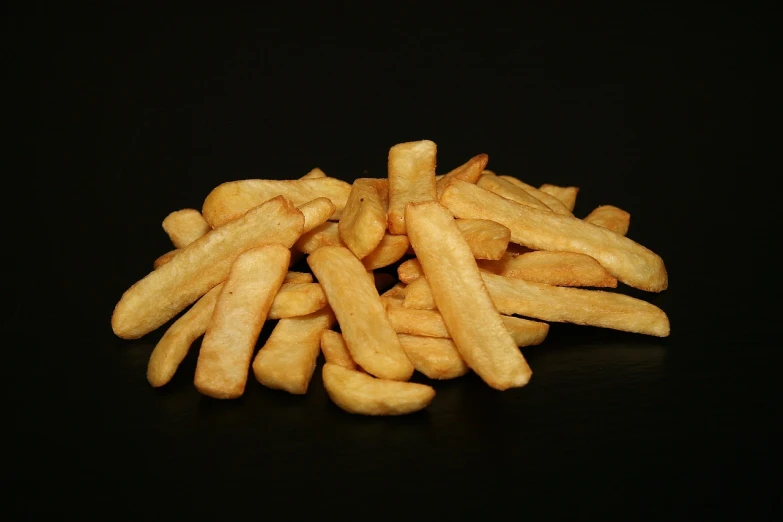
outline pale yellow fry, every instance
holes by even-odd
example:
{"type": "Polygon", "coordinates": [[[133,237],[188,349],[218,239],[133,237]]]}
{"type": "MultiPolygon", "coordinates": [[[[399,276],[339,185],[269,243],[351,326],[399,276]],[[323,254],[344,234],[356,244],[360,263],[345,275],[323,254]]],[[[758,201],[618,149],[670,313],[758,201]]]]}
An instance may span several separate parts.
{"type": "Polygon", "coordinates": [[[385,309],[389,310],[388,309],[392,307],[402,307],[404,302],[404,298],[400,297],[389,296],[385,296],[381,295],[381,301],[385,309]]]}
{"type": "Polygon", "coordinates": [[[471,184],[455,179],[444,192],[441,202],[458,217],[491,219],[510,228],[512,241],[536,250],[544,250],[582,253],[594,258],[621,282],[642,290],[658,292],[667,288],[668,280],[667,273],[662,259],[653,252],[629,239],[602,228],[575,218],[542,211],[518,204],[471,184]]]}
{"type": "Polygon", "coordinates": [[[630,213],[617,207],[610,205],[603,205],[594,209],[589,215],[584,218],[584,221],[607,229],[620,235],[625,236],[628,231],[630,223],[630,213]]]}
{"type": "Polygon", "coordinates": [[[157,344],[151,354],[147,370],[147,380],[154,387],[159,387],[168,383],[173,377],[178,367],[187,354],[193,342],[205,333],[210,320],[223,284],[221,283],[205,294],[184,314],[172,324],[157,344]]]}
{"type": "Polygon", "coordinates": [[[154,270],[126,291],[116,306],[111,320],[113,330],[119,337],[127,339],[138,338],[154,330],[172,318],[227,277],[234,259],[243,251],[268,243],[278,243],[290,248],[302,232],[304,219],[301,213],[284,198],[277,197],[250,211],[241,218],[212,231],[184,248],[167,263],[154,270]]]}
{"type": "Polygon", "coordinates": [[[301,179],[307,179],[322,178],[327,177],[325,173],[319,168],[316,167],[300,178],[301,179]]]}
{"type": "Polygon", "coordinates": [[[274,299],[273,303],[268,315],[268,319],[279,319],[297,317],[311,314],[321,309],[326,306],[327,300],[322,288],[318,283],[285,283],[281,287],[274,299]]]}
{"type": "Polygon", "coordinates": [[[174,249],[162,255],[155,260],[153,264],[154,270],[165,264],[169,262],[174,256],[180,252],[180,249],[174,249]]]}
{"type": "Polygon", "coordinates": [[[390,324],[377,290],[367,276],[366,268],[346,247],[322,247],[311,254],[308,258],[308,263],[324,291],[339,323],[345,341],[354,361],[366,371],[378,377],[399,380],[408,380],[413,372],[413,367],[405,355],[394,331],[390,324]]]}
{"type": "Polygon", "coordinates": [[[286,273],[284,283],[312,283],[313,279],[312,274],[301,272],[290,271],[286,273]]]}
{"type": "Polygon", "coordinates": [[[505,226],[490,220],[480,219],[457,219],[456,223],[460,231],[467,242],[475,259],[498,260],[506,253],[510,238],[510,230],[505,226]]]}
{"type": "Polygon", "coordinates": [[[304,217],[304,222],[303,233],[307,233],[327,221],[334,213],[336,207],[329,198],[320,197],[298,206],[304,217]]]}
{"type": "Polygon", "coordinates": [[[195,386],[200,393],[214,398],[225,399],[238,398],[244,393],[253,352],[261,330],[276,294],[281,286],[289,263],[290,251],[285,246],[272,244],[248,250],[236,258],[218,299],[202,342],[197,364],[194,381],[195,386]]]}
{"type": "Polygon", "coordinates": [[[255,357],[252,367],[257,380],[266,387],[301,395],[306,393],[315,368],[320,348],[322,333],[334,324],[334,316],[331,310],[327,307],[317,312],[306,316],[280,320],[271,333],[267,341],[255,357]]]}
{"type": "MultiPolygon", "coordinates": [[[[423,276],[423,273],[420,262],[415,258],[404,261],[404,262],[399,265],[397,271],[398,277],[403,283],[408,284],[423,276]]],[[[404,292],[401,297],[404,297],[404,292]]]]}
{"type": "Polygon", "coordinates": [[[440,198],[443,191],[450,181],[454,179],[459,179],[471,183],[475,183],[483,172],[487,164],[489,159],[487,154],[480,154],[470,159],[464,164],[456,168],[444,175],[436,176],[436,184],[437,198],[440,198]]]}
{"type": "Polygon", "coordinates": [[[390,234],[406,234],[405,210],[408,203],[435,200],[437,196],[435,174],[437,148],[434,142],[427,140],[397,144],[390,148],[388,159],[388,172],[389,194],[388,227],[390,234]]]}
{"type": "Polygon", "coordinates": [[[478,261],[479,268],[502,276],[558,286],[615,288],[618,280],[608,272],[599,262],[587,255],[568,252],[534,251],[516,256],[508,255],[497,261],[478,261]]]}
{"type": "Polygon", "coordinates": [[[354,182],[341,218],[339,222],[339,230],[340,236],[346,246],[361,260],[369,254],[379,245],[385,234],[387,226],[387,211],[382,202],[377,186],[379,180],[367,178],[360,178],[354,182]]]}
{"type": "Polygon", "coordinates": [[[422,384],[375,378],[365,373],[344,368],[336,364],[326,363],[323,368],[322,375],[324,386],[332,402],[345,411],[354,414],[375,416],[386,415],[400,415],[412,413],[426,408],[435,397],[435,391],[432,387],[422,384]]]}
{"type": "Polygon", "coordinates": [[[301,205],[320,197],[325,197],[331,200],[336,207],[333,217],[339,218],[344,207],[350,190],[350,184],[334,178],[325,177],[297,180],[269,180],[251,179],[224,183],[212,190],[205,200],[202,210],[203,216],[213,228],[217,228],[241,216],[249,210],[277,196],[283,196],[295,206],[301,205]]]}
{"type": "MultiPolygon", "coordinates": [[[[425,202],[408,205],[406,212],[408,234],[427,280],[431,286],[434,300],[461,355],[470,368],[492,387],[499,390],[526,385],[533,373],[508,332],[484,285],[478,268],[468,245],[448,210],[436,202],[425,202]]],[[[455,179],[452,183],[465,183],[455,179]]]]}
{"type": "Polygon", "coordinates": [[[525,206],[551,212],[551,208],[523,189],[494,174],[489,174],[485,172],[481,176],[476,184],[477,186],[510,200],[525,206]]]}
{"type": "Polygon", "coordinates": [[[326,246],[344,246],[339,234],[338,226],[338,222],[326,222],[316,227],[309,232],[302,235],[300,239],[295,243],[294,248],[306,254],[310,254],[319,248],[326,246]]]}
{"type": "Polygon", "coordinates": [[[342,336],[340,333],[326,329],[321,334],[320,346],[326,363],[335,364],[354,371],[357,367],[350,354],[342,336]]]}
{"type": "Polygon", "coordinates": [[[573,212],[579,188],[572,186],[565,187],[549,184],[542,184],[540,190],[553,196],[560,200],[569,211],[573,212]]]}
{"type": "Polygon", "coordinates": [[[198,210],[189,208],[172,212],[162,221],[162,227],[171,240],[175,248],[183,248],[206,234],[212,229],[198,210]]]}
{"type": "Polygon", "coordinates": [[[572,212],[557,198],[537,188],[511,176],[502,175],[499,177],[521,188],[546,205],[554,212],[558,214],[572,216],[572,212]]]}
{"type": "Polygon", "coordinates": [[[470,369],[463,359],[452,339],[444,338],[427,337],[412,335],[402,334],[398,336],[405,352],[417,371],[432,379],[443,380],[456,378],[465,375],[470,369]]]}
{"type": "Polygon", "coordinates": [[[407,285],[403,303],[404,308],[420,310],[433,310],[438,309],[427,279],[423,276],[413,281],[407,285]]]}
{"type": "Polygon", "coordinates": [[[362,262],[367,270],[374,270],[388,266],[398,261],[407,253],[410,243],[407,236],[386,234],[377,248],[362,260],[362,262]]]}

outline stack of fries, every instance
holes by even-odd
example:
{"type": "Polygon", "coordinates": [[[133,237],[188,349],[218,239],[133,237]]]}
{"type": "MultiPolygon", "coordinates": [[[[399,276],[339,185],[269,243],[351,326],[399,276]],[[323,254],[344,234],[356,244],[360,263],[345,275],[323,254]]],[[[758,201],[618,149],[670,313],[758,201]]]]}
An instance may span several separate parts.
{"type": "Polygon", "coordinates": [[[458,378],[471,370],[497,391],[526,386],[533,374],[520,348],[542,344],[552,322],[567,322],[664,337],[669,335],[669,321],[664,311],[642,300],[594,288],[615,288],[620,283],[654,293],[667,288],[667,274],[661,257],[626,237],[631,215],[612,205],[599,206],[582,220],[572,215],[579,188],[546,185],[536,188],[517,179],[486,170],[488,155],[480,154],[445,175],[436,175],[436,143],[426,140],[393,145],[388,155],[388,179],[361,178],[350,185],[315,169],[298,180],[242,180],[219,185],[207,196],[201,212],[189,208],[167,215],[162,226],[176,248],[154,261],[154,270],[125,292],[111,316],[113,331],[123,339],[136,339],[162,326],[190,306],[167,330],[151,354],[146,378],[156,388],[169,382],[194,341],[203,335],[193,384],[201,394],[225,400],[242,396],[251,370],[262,385],[294,394],[306,394],[320,353],[324,353],[323,382],[331,401],[348,412],[367,415],[398,415],[418,411],[430,405],[436,391],[429,385],[409,382],[414,370],[433,380],[458,378]],[[255,350],[264,321],[279,320],[259,351],[255,350]],[[398,263],[398,280],[386,281],[373,271],[398,263]],[[311,272],[290,270],[305,257],[311,272]]]}

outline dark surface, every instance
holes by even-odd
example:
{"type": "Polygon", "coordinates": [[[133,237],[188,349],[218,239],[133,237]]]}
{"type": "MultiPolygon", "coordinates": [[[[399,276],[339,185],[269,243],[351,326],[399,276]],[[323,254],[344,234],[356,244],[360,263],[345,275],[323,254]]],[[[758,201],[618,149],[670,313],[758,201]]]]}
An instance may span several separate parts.
{"type": "Polygon", "coordinates": [[[44,515],[101,513],[104,519],[250,515],[257,518],[330,516],[554,519],[765,520],[780,519],[777,412],[772,314],[779,304],[762,305],[761,282],[774,299],[766,244],[780,235],[771,231],[774,185],[762,180],[762,153],[770,139],[761,132],[760,116],[769,109],[760,94],[772,68],[770,18],[751,10],[634,8],[617,11],[591,7],[499,9],[483,4],[471,12],[428,13],[420,6],[381,14],[309,10],[286,14],[263,7],[165,9],[45,8],[27,4],[5,8],[5,61],[8,74],[6,172],[23,187],[7,193],[5,264],[11,274],[3,284],[4,431],[12,436],[1,469],[7,485],[4,511],[12,521],[44,515]],[[224,403],[200,397],[192,385],[196,347],[170,385],[156,392],[145,381],[146,361],[163,328],[135,342],[114,338],[108,319],[122,292],[151,269],[151,261],[171,247],[159,223],[171,210],[199,206],[212,187],[234,178],[298,178],[316,165],[334,177],[385,176],[387,149],[397,142],[427,138],[437,142],[440,173],[483,151],[490,155],[489,168],[538,184],[580,185],[576,214],[582,217],[598,204],[616,204],[632,213],[629,236],[664,257],[671,287],[659,295],[630,292],[664,308],[672,322],[672,337],[662,339],[556,324],[544,345],[523,350],[535,374],[526,388],[496,393],[474,376],[436,384],[438,395],[427,412],[403,418],[374,419],[349,416],[328,402],[318,370],[304,398],[266,390],[251,377],[243,399],[224,403]]]}

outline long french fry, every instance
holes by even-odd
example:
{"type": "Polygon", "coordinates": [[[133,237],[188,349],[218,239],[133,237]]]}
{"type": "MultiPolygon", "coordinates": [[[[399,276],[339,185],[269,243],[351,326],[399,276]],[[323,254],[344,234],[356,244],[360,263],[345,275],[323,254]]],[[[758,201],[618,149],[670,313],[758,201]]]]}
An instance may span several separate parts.
{"type": "Polygon", "coordinates": [[[303,316],[311,314],[325,307],[328,302],[322,288],[318,283],[284,283],[277,293],[275,297],[268,315],[268,319],[282,319],[303,316]]]}
{"type": "Polygon", "coordinates": [[[324,197],[320,197],[298,206],[297,208],[302,212],[304,219],[303,233],[306,233],[323,224],[334,214],[336,208],[330,199],[324,197]]]}
{"type": "Polygon", "coordinates": [[[485,169],[489,159],[487,154],[480,154],[473,157],[464,164],[454,169],[447,174],[436,177],[436,184],[437,198],[440,198],[443,191],[450,181],[454,179],[459,179],[471,183],[475,183],[485,169]]]}
{"type": "Polygon", "coordinates": [[[514,278],[556,286],[589,287],[601,287],[616,288],[617,280],[597,261],[588,255],[568,252],[534,251],[517,256],[507,255],[497,261],[478,261],[479,268],[505,277],[514,278]]]}
{"type": "Polygon", "coordinates": [[[204,235],[212,229],[197,209],[182,209],[171,213],[163,220],[162,227],[171,240],[175,248],[183,248],[204,235]]]}
{"type": "Polygon", "coordinates": [[[498,260],[506,253],[510,238],[510,230],[505,226],[490,220],[478,219],[456,219],[456,223],[460,231],[467,242],[475,259],[498,260]]]}
{"type": "Polygon", "coordinates": [[[435,175],[437,146],[434,142],[427,140],[396,144],[389,150],[388,165],[389,200],[388,221],[388,229],[391,234],[406,234],[405,217],[405,210],[408,203],[435,200],[437,196],[435,175]]]}
{"type": "Polygon", "coordinates": [[[589,215],[583,219],[587,222],[605,228],[623,236],[627,235],[630,223],[630,213],[617,207],[610,205],[603,205],[594,209],[589,215]]]}
{"type": "Polygon", "coordinates": [[[378,188],[379,183],[386,181],[377,179],[361,178],[354,182],[341,218],[339,222],[339,234],[345,245],[361,260],[369,254],[379,245],[385,234],[387,227],[387,210],[383,204],[378,188]]]}
{"type": "Polygon", "coordinates": [[[407,253],[410,243],[406,236],[385,234],[376,249],[361,260],[367,270],[374,270],[388,266],[398,261],[407,253]]]}
{"type": "Polygon", "coordinates": [[[337,332],[326,329],[321,334],[321,351],[326,362],[338,365],[353,371],[357,368],[356,364],[353,360],[341,334],[337,332]]]}
{"type": "Polygon", "coordinates": [[[558,214],[572,216],[572,212],[557,198],[537,188],[511,176],[501,175],[499,177],[519,187],[549,207],[554,212],[558,214]]]}
{"type": "Polygon", "coordinates": [[[571,186],[565,187],[549,184],[542,184],[540,190],[549,194],[559,199],[569,210],[573,212],[577,196],[579,191],[578,187],[571,186]]]}
{"type": "Polygon", "coordinates": [[[485,172],[479,179],[476,185],[484,189],[510,200],[526,206],[546,211],[552,211],[548,206],[523,189],[494,174],[485,172]]]}
{"type": "Polygon", "coordinates": [[[469,367],[464,361],[453,341],[447,338],[437,338],[402,334],[398,336],[405,352],[417,371],[432,379],[443,380],[456,378],[464,375],[469,372],[469,367]]]}

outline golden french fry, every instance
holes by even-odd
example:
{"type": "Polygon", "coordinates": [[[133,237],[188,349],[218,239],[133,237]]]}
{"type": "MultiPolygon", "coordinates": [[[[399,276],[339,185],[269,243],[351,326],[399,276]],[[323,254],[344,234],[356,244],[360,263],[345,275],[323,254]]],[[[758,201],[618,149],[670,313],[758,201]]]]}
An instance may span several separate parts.
{"type": "Polygon", "coordinates": [[[174,249],[162,255],[155,260],[153,264],[153,268],[156,269],[170,261],[174,256],[180,252],[180,249],[174,249]]]}
{"type": "Polygon", "coordinates": [[[573,212],[579,188],[573,186],[565,187],[549,184],[542,184],[540,190],[553,196],[560,200],[564,204],[566,208],[573,212]]]}
{"type": "Polygon", "coordinates": [[[373,416],[380,415],[400,415],[412,413],[426,408],[432,401],[435,395],[435,391],[432,387],[421,384],[372,377],[365,373],[344,368],[336,364],[326,363],[323,368],[322,375],[324,386],[331,400],[339,407],[348,413],[373,416]]]}
{"type": "Polygon", "coordinates": [[[666,289],[668,284],[667,273],[662,259],[652,251],[627,238],[576,218],[538,210],[511,201],[471,184],[454,179],[445,190],[441,201],[456,217],[489,219],[505,225],[510,229],[512,241],[537,250],[544,250],[582,253],[594,258],[621,282],[642,290],[658,292],[666,289]]]}
{"type": "Polygon", "coordinates": [[[477,186],[510,200],[523,205],[545,211],[552,211],[548,206],[523,189],[494,174],[485,172],[481,176],[476,184],[477,186]]]}
{"type": "Polygon", "coordinates": [[[366,268],[346,247],[322,247],[311,254],[308,258],[308,263],[324,291],[339,323],[344,339],[354,361],[366,371],[378,377],[399,380],[409,380],[414,368],[403,352],[396,334],[390,324],[377,290],[367,276],[366,268]]]}
{"type": "Polygon", "coordinates": [[[603,205],[594,209],[589,215],[584,218],[584,221],[610,230],[620,235],[625,236],[629,228],[630,220],[630,213],[617,207],[610,205],[603,205]]]}
{"type": "MultiPolygon", "coordinates": [[[[399,265],[397,270],[398,278],[404,283],[408,285],[420,277],[423,277],[423,273],[420,262],[415,258],[404,261],[404,262],[399,265]]],[[[401,297],[404,298],[404,292],[401,297]]]]}
{"type": "Polygon", "coordinates": [[[388,309],[392,307],[402,307],[404,302],[404,298],[388,296],[381,296],[381,301],[385,309],[389,310],[388,309]]]}
{"type": "Polygon", "coordinates": [[[388,266],[400,260],[407,252],[410,243],[407,236],[386,234],[377,248],[363,259],[362,262],[367,270],[374,270],[388,266]]]}
{"type": "Polygon", "coordinates": [[[121,338],[130,339],[138,338],[154,330],[172,318],[227,277],[234,259],[241,253],[251,248],[270,243],[277,243],[291,247],[302,232],[304,219],[302,213],[294,207],[283,197],[276,197],[246,213],[243,217],[212,231],[184,248],[167,263],[154,270],[127,290],[115,307],[111,321],[114,333],[121,338]]]}
{"type": "Polygon", "coordinates": [[[210,320],[223,284],[221,283],[205,294],[184,314],[172,324],[157,344],[151,354],[148,365],[147,374],[148,382],[154,387],[159,387],[168,383],[173,377],[180,364],[187,354],[193,342],[205,333],[210,320]]]}
{"type": "Polygon", "coordinates": [[[270,244],[248,250],[236,258],[219,296],[202,342],[195,373],[194,384],[200,393],[218,399],[239,398],[244,392],[254,348],[275,296],[283,282],[290,258],[290,251],[284,245],[270,244]]]}
{"type": "Polygon", "coordinates": [[[405,295],[405,291],[406,285],[399,283],[394,286],[380,295],[383,297],[387,297],[404,299],[405,295]]]}
{"type": "Polygon", "coordinates": [[[519,187],[549,207],[554,212],[558,214],[572,216],[572,212],[557,198],[531,185],[527,184],[520,180],[511,176],[501,175],[499,177],[519,187]]]}
{"type": "Polygon", "coordinates": [[[215,229],[238,218],[251,209],[277,196],[283,196],[295,206],[302,205],[317,198],[325,197],[331,200],[336,207],[333,216],[338,219],[344,207],[350,190],[350,184],[334,178],[325,177],[295,180],[268,180],[252,179],[223,183],[211,191],[203,203],[202,213],[207,222],[215,229]]]}
{"type": "MultiPolygon", "coordinates": [[[[434,300],[461,355],[470,368],[492,387],[499,390],[527,385],[532,373],[528,364],[505,327],[499,313],[493,304],[469,247],[449,211],[437,202],[410,203],[406,210],[406,219],[408,236],[422,266],[426,279],[431,286],[434,300]]],[[[458,183],[467,183],[454,179],[449,186],[458,183]]]]}
{"type": "Polygon", "coordinates": [[[418,310],[435,310],[437,307],[429,284],[426,278],[422,276],[413,281],[407,285],[403,303],[403,307],[418,310]]]}
{"type": "Polygon", "coordinates": [[[336,207],[329,198],[321,197],[310,201],[297,207],[302,213],[304,217],[304,222],[303,233],[309,232],[318,226],[326,222],[334,213],[336,207]]]}
{"type": "Polygon", "coordinates": [[[268,319],[279,319],[297,317],[311,314],[321,309],[326,306],[327,300],[322,288],[318,283],[284,283],[275,297],[268,315],[268,319]]]}
{"type": "Polygon", "coordinates": [[[320,350],[321,334],[334,324],[334,316],[331,310],[327,307],[317,312],[306,316],[281,319],[275,327],[264,345],[255,357],[252,366],[256,379],[266,387],[285,391],[292,394],[306,394],[320,350]]]}
{"type": "Polygon", "coordinates": [[[487,154],[480,154],[470,159],[464,164],[456,168],[444,175],[436,176],[436,186],[437,198],[440,198],[443,191],[450,181],[454,179],[459,179],[471,183],[476,183],[478,179],[484,170],[487,164],[489,159],[487,154]]]}
{"type": "Polygon", "coordinates": [[[341,218],[339,222],[339,234],[345,245],[361,260],[369,254],[379,245],[385,234],[387,226],[387,211],[382,202],[377,186],[381,180],[366,178],[360,178],[354,182],[341,218]]]}
{"type": "Polygon", "coordinates": [[[460,231],[467,242],[475,259],[479,259],[496,260],[501,258],[505,253],[509,243],[511,233],[507,227],[493,221],[481,219],[457,219],[456,223],[460,231]]]}
{"type": "Polygon", "coordinates": [[[300,178],[298,179],[307,179],[322,178],[327,177],[325,173],[319,168],[316,167],[300,178]]]}
{"type": "Polygon", "coordinates": [[[313,279],[312,274],[301,272],[290,271],[286,273],[284,283],[312,283],[313,279]]]}
{"type": "Polygon", "coordinates": [[[324,246],[344,246],[339,234],[337,222],[326,222],[316,227],[309,232],[302,235],[300,239],[294,244],[294,249],[302,252],[306,254],[311,254],[316,250],[324,246]]]}
{"type": "Polygon", "coordinates": [[[437,147],[434,142],[427,140],[396,144],[389,150],[388,165],[389,200],[388,219],[388,229],[391,234],[406,234],[405,215],[405,210],[408,203],[435,200],[437,195],[435,175],[437,147]]]}
{"type": "Polygon", "coordinates": [[[183,248],[206,234],[212,229],[198,210],[189,208],[172,212],[162,221],[162,227],[171,240],[175,248],[183,248]]]}
{"type": "Polygon", "coordinates": [[[443,380],[456,378],[465,375],[470,369],[463,359],[452,339],[444,338],[427,337],[412,335],[402,334],[398,336],[405,352],[417,371],[432,379],[443,380]]]}
{"type": "Polygon", "coordinates": [[[335,364],[351,370],[356,370],[357,367],[350,354],[342,336],[340,333],[326,329],[321,334],[320,345],[324,358],[327,363],[335,364]]]}
{"type": "Polygon", "coordinates": [[[497,261],[478,261],[479,268],[505,277],[514,278],[556,286],[587,287],[601,287],[616,288],[617,280],[597,261],[588,255],[569,252],[535,251],[516,256],[508,255],[497,261]]]}

